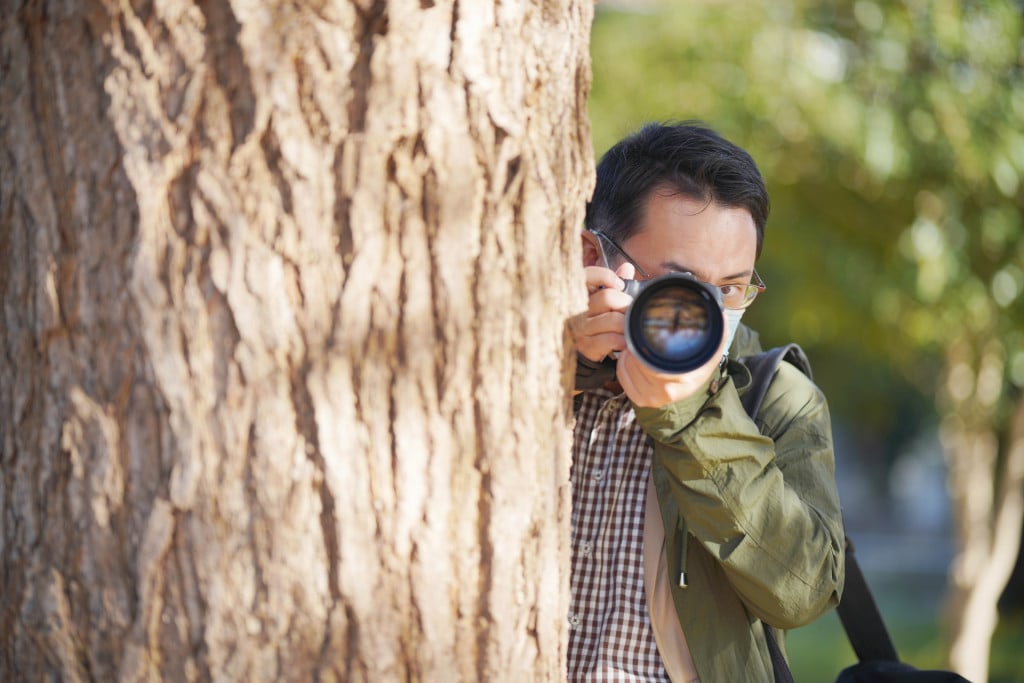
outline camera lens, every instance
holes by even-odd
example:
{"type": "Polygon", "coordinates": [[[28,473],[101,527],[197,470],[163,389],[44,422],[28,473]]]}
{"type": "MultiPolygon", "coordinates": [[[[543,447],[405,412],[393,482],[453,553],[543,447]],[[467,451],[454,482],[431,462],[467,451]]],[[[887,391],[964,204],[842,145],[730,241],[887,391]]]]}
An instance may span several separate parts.
{"type": "Polygon", "coordinates": [[[660,372],[675,374],[687,372],[702,366],[717,352],[724,333],[723,315],[719,291],[686,274],[669,274],[644,283],[628,283],[626,291],[636,296],[627,313],[626,330],[627,343],[631,351],[650,367],[660,372]]]}

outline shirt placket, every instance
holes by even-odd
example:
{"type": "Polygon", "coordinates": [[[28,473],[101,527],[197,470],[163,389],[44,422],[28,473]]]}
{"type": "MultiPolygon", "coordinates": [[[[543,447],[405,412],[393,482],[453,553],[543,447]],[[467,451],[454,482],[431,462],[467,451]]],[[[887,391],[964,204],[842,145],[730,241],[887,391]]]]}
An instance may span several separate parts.
{"type": "MultiPolygon", "coordinates": [[[[589,427],[585,450],[581,455],[575,475],[578,480],[576,494],[585,498],[588,503],[585,510],[577,521],[573,540],[575,561],[574,577],[590,589],[585,591],[588,596],[605,593],[607,579],[601,549],[600,536],[606,529],[608,517],[613,511],[608,509],[609,501],[603,494],[608,483],[607,474],[619,425],[619,402],[615,396],[605,399],[589,427]]],[[[583,629],[585,636],[595,635],[601,630],[594,607],[584,600],[582,604],[575,601],[569,615],[569,625],[572,630],[583,629]]]]}

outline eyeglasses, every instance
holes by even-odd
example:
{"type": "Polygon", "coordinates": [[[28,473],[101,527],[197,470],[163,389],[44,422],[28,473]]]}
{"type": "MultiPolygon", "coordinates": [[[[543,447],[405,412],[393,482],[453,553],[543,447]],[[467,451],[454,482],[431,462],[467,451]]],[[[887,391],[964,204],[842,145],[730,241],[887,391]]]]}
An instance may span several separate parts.
{"type": "MultiPolygon", "coordinates": [[[[721,293],[724,307],[728,309],[739,310],[750,306],[759,293],[763,292],[767,287],[757,272],[752,270],[754,282],[747,284],[730,284],[717,286],[721,293]]],[[[606,234],[597,230],[592,230],[591,232],[606,241],[620,253],[625,260],[635,268],[637,275],[636,280],[641,281],[652,279],[652,275],[648,274],[619,244],[606,234]]]]}

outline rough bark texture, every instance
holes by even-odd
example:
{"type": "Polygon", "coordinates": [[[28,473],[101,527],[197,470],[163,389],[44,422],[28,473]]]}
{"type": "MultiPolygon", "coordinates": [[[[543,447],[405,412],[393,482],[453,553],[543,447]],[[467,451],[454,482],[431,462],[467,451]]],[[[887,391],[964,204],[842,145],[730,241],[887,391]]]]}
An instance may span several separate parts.
{"type": "Polygon", "coordinates": [[[993,413],[1003,387],[1005,357],[983,343],[960,343],[950,348],[944,396],[950,406],[942,430],[949,468],[948,478],[959,546],[951,571],[949,605],[952,629],[950,660],[952,668],[974,683],[985,683],[988,679],[991,642],[998,620],[998,601],[1010,578],[1017,559],[1024,520],[1024,396],[1016,397],[1005,434],[995,433],[993,413]]]}
{"type": "Polygon", "coordinates": [[[314,2],[199,0],[4,2],[0,14],[0,292],[3,330],[0,366],[0,680],[320,680],[543,681],[563,678],[568,555],[569,360],[564,322],[584,301],[578,283],[578,229],[593,167],[585,113],[591,0],[314,2]]]}

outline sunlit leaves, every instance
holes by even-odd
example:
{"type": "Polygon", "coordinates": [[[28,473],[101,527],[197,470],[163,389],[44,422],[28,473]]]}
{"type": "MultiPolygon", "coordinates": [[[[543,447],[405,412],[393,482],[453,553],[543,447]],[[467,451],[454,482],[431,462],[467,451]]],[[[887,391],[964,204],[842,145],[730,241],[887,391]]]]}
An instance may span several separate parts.
{"type": "MultiPolygon", "coordinates": [[[[858,0],[849,4],[803,0],[743,4],[690,0],[664,3],[653,15],[598,13],[592,41],[595,82],[591,108],[597,153],[645,119],[703,118],[752,151],[766,175],[773,197],[763,268],[770,279],[770,289],[748,316],[773,338],[791,337],[837,351],[844,348],[887,360],[931,394],[938,375],[932,369],[953,343],[1001,348],[1005,381],[1020,386],[1024,373],[1021,347],[1024,311],[1024,3],[1001,0],[858,0]]],[[[850,362],[835,367],[855,384],[862,369],[850,362]]]]}
{"type": "Polygon", "coordinates": [[[992,277],[991,290],[994,301],[1000,306],[1008,309],[1021,298],[1021,294],[1024,289],[1024,272],[1015,264],[1007,264],[992,277]]]}

